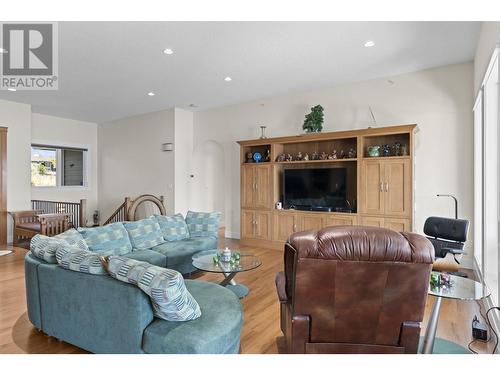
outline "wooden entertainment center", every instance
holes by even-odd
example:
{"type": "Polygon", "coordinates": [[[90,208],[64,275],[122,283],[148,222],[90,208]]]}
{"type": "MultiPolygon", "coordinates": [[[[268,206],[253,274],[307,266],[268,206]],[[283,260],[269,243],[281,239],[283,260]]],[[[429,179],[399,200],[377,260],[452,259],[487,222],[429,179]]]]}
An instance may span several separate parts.
{"type": "Polygon", "coordinates": [[[241,243],[245,245],[275,248],[281,249],[288,236],[294,232],[336,225],[360,225],[384,227],[399,231],[411,231],[413,227],[413,184],[414,132],[417,125],[400,125],[395,126],[323,133],[316,133],[293,136],[240,141],[241,181],[241,243]],[[353,212],[323,212],[288,209],[276,209],[274,205],[282,200],[283,188],[283,170],[290,168],[334,168],[337,167],[346,168],[346,197],[353,212]],[[385,145],[393,146],[398,143],[401,147],[396,156],[369,156],[368,148],[372,146],[385,145]],[[332,155],[336,149],[338,158],[318,160],[318,155],[332,155]],[[278,155],[292,155],[294,161],[278,161],[278,155]],[[250,161],[250,152],[253,156],[257,151],[263,158],[258,162],[250,161]],[[309,160],[295,160],[299,153],[310,156],[309,160]],[[356,152],[356,157],[348,157],[348,150],[356,152]]]}

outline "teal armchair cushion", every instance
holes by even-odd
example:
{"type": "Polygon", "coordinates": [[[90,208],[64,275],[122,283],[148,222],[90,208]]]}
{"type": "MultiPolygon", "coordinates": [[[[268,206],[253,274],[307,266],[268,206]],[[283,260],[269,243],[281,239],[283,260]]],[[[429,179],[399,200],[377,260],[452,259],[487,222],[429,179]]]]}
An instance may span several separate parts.
{"type": "Polygon", "coordinates": [[[201,316],[201,311],[199,305],[186,288],[182,275],[177,271],[156,266],[147,263],[124,257],[116,256],[111,256],[108,260],[108,271],[110,275],[118,280],[136,285],[151,298],[151,300],[155,316],[170,321],[188,321],[196,319],[201,316]]]}
{"type": "Polygon", "coordinates": [[[163,238],[167,241],[176,241],[184,239],[189,237],[189,233],[187,225],[182,215],[178,214],[171,216],[154,215],[152,217],[158,222],[163,234],[163,238]]]}
{"type": "Polygon", "coordinates": [[[190,237],[207,237],[205,236],[218,237],[218,230],[220,222],[221,212],[216,212],[208,213],[188,211],[186,218],[186,222],[189,232],[190,237]]]}
{"type": "Polygon", "coordinates": [[[74,271],[98,275],[103,275],[107,274],[99,259],[99,255],[88,250],[82,250],[74,246],[63,246],[56,251],[56,258],[59,265],[64,268],[74,271]]]}
{"type": "Polygon", "coordinates": [[[78,230],[84,239],[90,250],[104,256],[107,255],[122,255],[132,251],[132,245],[130,241],[128,233],[123,224],[119,222],[100,227],[90,228],[78,228],[78,230]]]}
{"type": "Polygon", "coordinates": [[[156,319],[145,329],[143,337],[143,348],[146,353],[189,354],[233,354],[238,353],[240,345],[240,334],[243,322],[243,313],[241,304],[237,296],[228,289],[216,284],[197,280],[186,280],[185,284],[189,292],[198,302],[203,313],[201,317],[195,320],[187,322],[173,322],[156,319]]]}
{"type": "Polygon", "coordinates": [[[164,242],[163,235],[160,229],[160,227],[157,221],[151,218],[149,219],[145,219],[133,222],[124,222],[123,224],[128,233],[133,249],[142,250],[149,249],[160,244],[164,242]]]}

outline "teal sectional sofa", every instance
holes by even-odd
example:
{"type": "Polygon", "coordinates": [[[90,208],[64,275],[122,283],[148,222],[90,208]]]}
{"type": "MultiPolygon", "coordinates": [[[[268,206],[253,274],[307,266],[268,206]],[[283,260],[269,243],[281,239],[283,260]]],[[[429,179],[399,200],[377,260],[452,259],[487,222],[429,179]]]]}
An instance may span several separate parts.
{"type": "MultiPolygon", "coordinates": [[[[94,353],[156,353],[179,354],[221,354],[238,353],[243,316],[242,308],[238,297],[228,289],[216,284],[197,280],[185,280],[185,285],[200,307],[202,316],[192,321],[177,322],[160,319],[154,316],[150,300],[147,295],[134,285],[119,281],[107,275],[97,275],[73,271],[36,257],[30,250],[25,257],[25,270],[28,316],[34,326],[49,335],[94,353]]],[[[184,274],[192,271],[191,256],[197,252],[217,248],[217,238],[209,235],[193,236],[173,241],[166,241],[149,249],[136,249],[120,255],[176,270],[184,274]]],[[[114,232],[106,238],[113,239],[115,248],[127,249],[114,232]]],[[[97,247],[104,253],[110,250],[97,247]]],[[[193,229],[200,229],[200,223],[193,229]]],[[[96,243],[95,238],[88,243],[96,243]]]]}

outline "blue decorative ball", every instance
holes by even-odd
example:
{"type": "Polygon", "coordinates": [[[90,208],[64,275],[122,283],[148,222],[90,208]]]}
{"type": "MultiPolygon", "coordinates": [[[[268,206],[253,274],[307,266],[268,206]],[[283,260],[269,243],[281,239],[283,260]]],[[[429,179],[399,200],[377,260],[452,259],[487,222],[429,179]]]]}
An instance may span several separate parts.
{"type": "Polygon", "coordinates": [[[260,162],[262,160],[262,156],[259,152],[255,152],[253,155],[253,160],[254,158],[255,162],[260,162]]]}

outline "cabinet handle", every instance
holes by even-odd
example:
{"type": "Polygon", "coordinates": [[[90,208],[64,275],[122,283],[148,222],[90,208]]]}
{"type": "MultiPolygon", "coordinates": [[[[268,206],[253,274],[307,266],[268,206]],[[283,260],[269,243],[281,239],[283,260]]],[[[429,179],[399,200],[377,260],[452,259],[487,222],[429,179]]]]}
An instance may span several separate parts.
{"type": "Polygon", "coordinates": [[[387,181],[385,184],[385,192],[388,192],[389,190],[389,185],[387,181]]]}
{"type": "Polygon", "coordinates": [[[379,191],[382,192],[383,192],[383,182],[380,182],[380,184],[379,191]]]}

